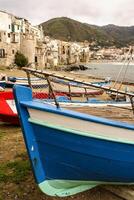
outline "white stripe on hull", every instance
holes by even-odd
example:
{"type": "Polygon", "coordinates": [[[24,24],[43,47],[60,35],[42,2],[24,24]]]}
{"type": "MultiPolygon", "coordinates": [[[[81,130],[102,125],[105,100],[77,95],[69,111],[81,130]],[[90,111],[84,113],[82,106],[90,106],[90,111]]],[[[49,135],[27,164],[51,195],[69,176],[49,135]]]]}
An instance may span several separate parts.
{"type": "Polygon", "coordinates": [[[14,100],[6,100],[6,101],[10,108],[13,112],[15,114],[17,114],[17,111],[16,107],[15,102],[14,100]]]}
{"type": "Polygon", "coordinates": [[[70,117],[58,114],[46,112],[29,108],[28,109],[31,119],[36,120],[38,120],[47,124],[47,123],[51,125],[56,126],[62,127],[66,129],[72,129],[79,132],[85,133],[93,134],[93,136],[99,136],[104,138],[111,139],[119,141],[129,141],[134,143],[134,131],[126,129],[102,124],[88,121],[70,117]]]}
{"type": "MultiPolygon", "coordinates": [[[[86,106],[91,107],[102,107],[113,106],[120,107],[118,106],[123,107],[127,107],[125,108],[130,107],[131,107],[131,104],[129,103],[121,103],[123,104],[119,103],[90,103],[86,102],[88,103],[76,102],[77,103],[73,102],[75,103],[71,102],[59,102],[60,106],[67,107],[65,106],[72,107],[76,107],[81,106],[82,107],[86,106]]],[[[55,105],[55,103],[53,102],[47,102],[47,104],[51,104],[55,105]]]]}

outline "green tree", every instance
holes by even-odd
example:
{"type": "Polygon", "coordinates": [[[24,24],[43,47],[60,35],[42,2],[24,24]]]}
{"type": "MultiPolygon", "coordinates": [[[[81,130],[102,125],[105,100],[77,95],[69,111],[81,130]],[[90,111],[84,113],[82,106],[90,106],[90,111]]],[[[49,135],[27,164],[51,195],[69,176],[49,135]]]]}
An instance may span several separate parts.
{"type": "Polygon", "coordinates": [[[20,53],[22,52],[17,51],[15,55],[15,64],[19,67],[23,67],[27,65],[28,63],[28,58],[25,57],[24,54],[20,53]]]}

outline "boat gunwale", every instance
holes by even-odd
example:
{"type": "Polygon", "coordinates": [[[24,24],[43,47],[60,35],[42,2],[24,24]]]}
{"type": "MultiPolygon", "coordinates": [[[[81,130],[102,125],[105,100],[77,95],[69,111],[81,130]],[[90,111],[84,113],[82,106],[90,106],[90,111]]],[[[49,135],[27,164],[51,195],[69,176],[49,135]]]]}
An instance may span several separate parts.
{"type": "Polygon", "coordinates": [[[26,107],[27,107],[39,110],[62,115],[65,116],[74,118],[83,120],[97,123],[111,126],[115,127],[128,129],[130,130],[134,130],[134,126],[133,124],[129,124],[125,122],[122,122],[111,120],[104,118],[91,115],[85,114],[86,113],[81,113],[74,111],[58,108],[55,107],[57,106],[53,106],[49,104],[45,103],[39,103],[36,101],[31,100],[33,101],[21,101],[20,104],[26,107]]]}
{"type": "Polygon", "coordinates": [[[115,138],[116,139],[100,135],[97,135],[93,133],[86,132],[82,131],[84,132],[78,130],[66,128],[62,126],[54,125],[47,122],[46,121],[44,122],[40,120],[36,119],[30,117],[28,120],[30,123],[43,126],[49,128],[58,130],[73,134],[79,135],[84,137],[88,137],[91,138],[104,140],[109,142],[113,142],[127,144],[133,145],[134,144],[134,140],[133,142],[129,140],[123,140],[115,138]]]}

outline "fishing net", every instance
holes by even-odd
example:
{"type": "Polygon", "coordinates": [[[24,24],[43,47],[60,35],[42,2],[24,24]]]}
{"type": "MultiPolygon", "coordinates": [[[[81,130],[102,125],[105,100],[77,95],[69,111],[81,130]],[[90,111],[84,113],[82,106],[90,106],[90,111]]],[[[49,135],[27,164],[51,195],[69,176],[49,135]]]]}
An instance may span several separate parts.
{"type": "MultiPolygon", "coordinates": [[[[66,86],[67,85],[69,89],[69,97],[70,99],[73,92],[72,91],[72,87],[78,87],[80,90],[81,88],[85,90],[85,95],[88,95],[88,90],[90,90],[92,86],[95,89],[102,89],[97,91],[98,92],[102,91],[118,92],[118,94],[123,95],[127,95],[130,99],[132,107],[133,112],[134,114],[134,93],[125,91],[117,90],[114,87],[113,89],[109,87],[97,85],[86,81],[82,81],[78,78],[74,78],[66,76],[53,72],[49,72],[45,71],[37,70],[26,68],[24,68],[24,71],[26,71],[28,78],[29,85],[30,85],[33,90],[33,94],[34,98],[42,99],[46,98],[46,97],[50,99],[53,98],[57,107],[59,107],[59,104],[56,98],[57,98],[58,94],[60,96],[67,96],[68,98],[68,93],[63,91],[63,89],[61,93],[58,86],[58,91],[56,90],[55,92],[55,87],[53,87],[53,84],[58,84],[66,86]],[[34,87],[32,85],[31,76],[40,79],[43,81],[43,85],[41,86],[40,84],[36,84],[36,87],[34,87]],[[35,92],[34,88],[37,90],[35,92]]],[[[78,90],[77,88],[77,93],[79,93],[78,90]]],[[[91,95],[91,90],[90,93],[91,95]]],[[[88,101],[88,96],[87,99],[88,101]]]]}
{"type": "Polygon", "coordinates": [[[67,100],[68,100],[68,96],[63,92],[55,88],[54,82],[57,80],[53,81],[55,80],[53,78],[49,78],[43,75],[44,74],[40,74],[37,72],[29,72],[31,73],[27,73],[28,81],[30,87],[31,87],[33,94],[33,98],[39,101],[44,100],[48,102],[52,102],[56,101],[55,102],[58,107],[58,101],[67,100]]]}
{"type": "Polygon", "coordinates": [[[30,73],[27,73],[28,76],[30,80],[30,84],[33,89],[33,94],[34,98],[41,99],[55,99],[55,97],[57,101],[63,102],[75,100],[78,100],[82,102],[86,102],[89,101],[89,97],[93,97],[97,95],[102,95],[104,91],[102,90],[104,89],[98,89],[88,86],[84,85],[83,83],[79,83],[73,79],[72,81],[64,79],[65,78],[62,74],[61,78],[54,75],[54,72],[53,74],[48,76],[40,72],[42,71],[38,70],[30,70],[30,73]],[[33,87],[32,85],[32,81],[31,77],[35,77],[44,82],[42,83],[44,84],[37,84],[36,87],[33,87]],[[36,88],[36,92],[35,90],[36,88]]]}

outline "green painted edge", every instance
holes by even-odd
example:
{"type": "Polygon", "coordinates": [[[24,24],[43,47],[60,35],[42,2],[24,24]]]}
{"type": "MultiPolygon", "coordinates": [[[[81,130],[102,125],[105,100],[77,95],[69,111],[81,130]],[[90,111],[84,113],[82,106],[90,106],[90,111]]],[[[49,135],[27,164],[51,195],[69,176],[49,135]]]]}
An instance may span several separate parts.
{"type": "Polygon", "coordinates": [[[41,191],[50,196],[54,196],[63,197],[69,196],[85,191],[97,186],[98,185],[89,181],[80,181],[64,180],[47,180],[45,181],[44,181],[38,185],[41,190],[41,191]]]}
{"type": "Polygon", "coordinates": [[[71,133],[84,136],[89,137],[95,138],[103,140],[112,141],[117,143],[117,142],[121,143],[130,144],[134,144],[134,142],[127,140],[123,140],[116,138],[116,139],[108,137],[110,138],[108,138],[104,136],[99,135],[95,135],[94,133],[83,132],[75,130],[76,129],[72,129],[64,128],[65,127],[50,124],[47,122],[41,121],[33,118],[29,118],[28,121],[32,123],[40,125],[51,128],[64,131],[70,133],[71,131],[71,133]]]}
{"type": "Polygon", "coordinates": [[[41,191],[50,196],[54,196],[63,197],[69,196],[85,191],[93,188],[99,185],[134,185],[134,183],[126,183],[108,182],[92,181],[88,181],[70,180],[47,180],[45,181],[44,181],[38,185],[41,190],[41,191]]]}

